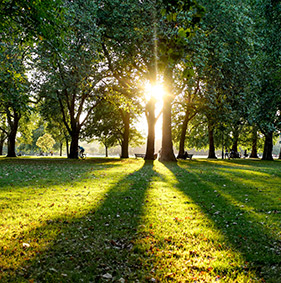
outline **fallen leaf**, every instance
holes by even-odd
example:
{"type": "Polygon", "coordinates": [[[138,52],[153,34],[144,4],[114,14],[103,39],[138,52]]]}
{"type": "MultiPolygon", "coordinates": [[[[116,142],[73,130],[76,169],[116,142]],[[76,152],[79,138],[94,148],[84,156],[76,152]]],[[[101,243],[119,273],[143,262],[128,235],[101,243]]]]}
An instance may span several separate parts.
{"type": "Polygon", "coordinates": [[[108,273],[107,273],[102,276],[102,277],[106,279],[112,279],[112,275],[108,273]]]}

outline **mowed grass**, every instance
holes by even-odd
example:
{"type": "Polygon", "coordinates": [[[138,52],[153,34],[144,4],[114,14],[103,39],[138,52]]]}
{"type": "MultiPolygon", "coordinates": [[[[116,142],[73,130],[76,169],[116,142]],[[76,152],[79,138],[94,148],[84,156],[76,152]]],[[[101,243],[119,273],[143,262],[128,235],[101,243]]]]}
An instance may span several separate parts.
{"type": "Polygon", "coordinates": [[[146,162],[140,159],[103,159],[71,160],[51,158],[21,158],[16,159],[0,158],[0,282],[263,282],[280,282],[281,274],[281,161],[268,162],[245,160],[219,160],[215,161],[203,160],[181,161],[174,163],[146,162]]]}

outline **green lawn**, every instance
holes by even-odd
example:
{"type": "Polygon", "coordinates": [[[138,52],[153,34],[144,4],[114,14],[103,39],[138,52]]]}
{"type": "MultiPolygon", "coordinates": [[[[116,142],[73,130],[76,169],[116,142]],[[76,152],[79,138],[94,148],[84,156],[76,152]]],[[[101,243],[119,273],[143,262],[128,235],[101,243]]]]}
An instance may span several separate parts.
{"type": "Polygon", "coordinates": [[[145,162],[140,159],[91,159],[75,161],[57,158],[24,158],[10,159],[2,157],[0,161],[0,282],[263,282],[280,282],[281,274],[281,161],[267,162],[248,160],[225,160],[210,161],[205,159],[182,161],[175,163],[145,162]]]}

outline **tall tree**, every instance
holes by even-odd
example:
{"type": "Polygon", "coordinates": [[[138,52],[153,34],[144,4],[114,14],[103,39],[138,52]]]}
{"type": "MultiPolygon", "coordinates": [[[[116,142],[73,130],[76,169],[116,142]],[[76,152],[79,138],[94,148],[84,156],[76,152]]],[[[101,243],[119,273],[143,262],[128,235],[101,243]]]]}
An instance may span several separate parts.
{"type": "MultiPolygon", "coordinates": [[[[172,143],[171,126],[171,104],[173,100],[174,93],[173,86],[173,68],[183,57],[186,50],[187,43],[187,39],[192,33],[202,14],[203,10],[195,1],[174,1],[169,3],[169,1],[155,1],[123,2],[120,6],[120,0],[108,1],[104,0],[100,10],[101,25],[105,27],[106,46],[113,56],[111,56],[111,63],[118,58],[118,64],[117,68],[109,66],[114,75],[121,84],[124,79],[124,71],[128,65],[134,67],[136,76],[144,83],[148,81],[152,84],[156,83],[159,76],[162,74],[169,93],[165,98],[163,117],[164,126],[163,133],[162,160],[175,160],[172,143]],[[122,67],[120,70],[120,61],[122,67]]],[[[150,100],[146,108],[148,122],[149,133],[146,159],[154,159],[154,128],[155,126],[154,101],[150,100]]]]}
{"type": "Polygon", "coordinates": [[[53,102],[60,109],[64,124],[69,133],[71,140],[69,158],[78,158],[78,143],[82,127],[84,126],[91,113],[98,103],[101,95],[100,89],[104,76],[102,66],[99,55],[100,46],[99,37],[99,30],[97,26],[97,3],[92,1],[76,1],[74,2],[65,2],[66,11],[67,11],[64,22],[61,26],[56,26],[56,33],[59,33],[60,37],[42,39],[42,43],[35,51],[39,54],[37,68],[40,71],[39,76],[47,78],[43,81],[38,77],[39,94],[47,104],[53,102]]]}
{"type": "Polygon", "coordinates": [[[6,123],[6,119],[5,115],[1,114],[0,115],[0,155],[3,155],[3,151],[4,143],[7,137],[6,132],[6,130],[5,132],[7,126],[6,123]]]}
{"type": "MultiPolygon", "coordinates": [[[[106,156],[108,156],[108,149],[118,144],[121,146],[121,153],[120,157],[123,158],[122,156],[124,149],[124,141],[128,138],[124,139],[124,135],[129,133],[128,140],[128,144],[132,143],[140,145],[142,141],[140,137],[140,134],[135,127],[131,126],[130,132],[126,129],[126,125],[129,125],[129,123],[125,123],[123,115],[129,114],[127,117],[131,114],[119,108],[117,104],[104,99],[96,111],[92,114],[89,120],[84,133],[83,138],[89,141],[90,140],[95,139],[102,143],[105,146],[106,156]]],[[[125,146],[126,150],[129,147],[125,146]]]]}
{"type": "MultiPolygon", "coordinates": [[[[15,147],[17,131],[18,131],[19,123],[22,116],[27,114],[30,108],[29,105],[29,84],[25,72],[25,67],[23,63],[25,59],[26,51],[28,47],[23,44],[21,44],[20,35],[12,34],[11,38],[3,40],[0,47],[1,52],[0,53],[1,60],[0,71],[1,82],[0,91],[0,111],[6,115],[8,128],[1,127],[1,130],[7,135],[8,143],[8,157],[16,157],[15,147]]],[[[10,27],[13,32],[13,27],[10,27]]]]}
{"type": "Polygon", "coordinates": [[[194,1],[189,1],[185,2],[179,1],[167,2],[169,1],[163,1],[165,13],[162,14],[163,18],[161,18],[158,36],[159,40],[158,46],[160,62],[159,63],[163,69],[163,77],[166,87],[166,94],[163,100],[163,122],[162,145],[159,161],[175,161],[176,159],[173,151],[171,121],[171,115],[172,103],[175,97],[176,91],[175,92],[173,72],[178,63],[186,57],[188,50],[189,37],[193,34],[200,19],[204,12],[203,7],[199,5],[194,1]]]}
{"type": "Polygon", "coordinates": [[[280,66],[281,58],[280,50],[281,48],[281,44],[279,39],[281,35],[281,3],[278,1],[273,1],[269,0],[265,1],[254,1],[254,7],[256,12],[254,16],[258,36],[257,41],[259,45],[256,54],[254,65],[256,75],[256,79],[252,85],[252,92],[248,98],[253,102],[249,110],[249,121],[257,125],[265,137],[263,155],[262,160],[273,160],[272,154],[273,142],[272,140],[274,133],[281,129],[280,119],[281,99],[281,82],[280,78],[281,70],[280,66]]]}

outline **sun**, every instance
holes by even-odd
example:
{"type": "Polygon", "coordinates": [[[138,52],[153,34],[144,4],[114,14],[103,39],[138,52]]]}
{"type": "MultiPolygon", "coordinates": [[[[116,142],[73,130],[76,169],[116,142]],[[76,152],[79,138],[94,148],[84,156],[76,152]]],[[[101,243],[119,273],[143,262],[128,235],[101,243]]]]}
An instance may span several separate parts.
{"type": "Polygon", "coordinates": [[[165,94],[164,88],[162,84],[153,84],[147,83],[145,86],[145,96],[147,101],[148,101],[152,98],[156,99],[157,102],[162,101],[163,97],[165,94]]]}

